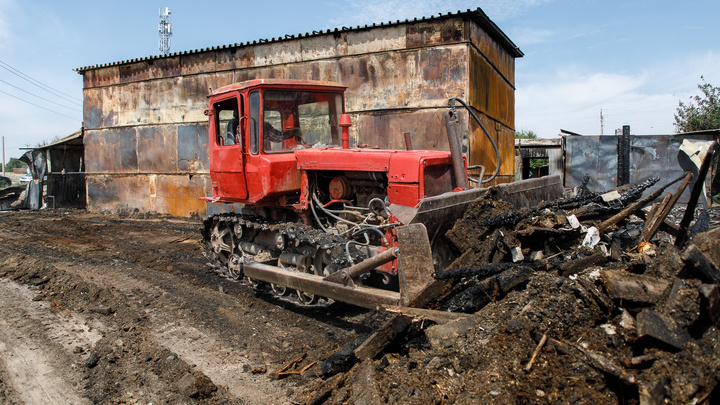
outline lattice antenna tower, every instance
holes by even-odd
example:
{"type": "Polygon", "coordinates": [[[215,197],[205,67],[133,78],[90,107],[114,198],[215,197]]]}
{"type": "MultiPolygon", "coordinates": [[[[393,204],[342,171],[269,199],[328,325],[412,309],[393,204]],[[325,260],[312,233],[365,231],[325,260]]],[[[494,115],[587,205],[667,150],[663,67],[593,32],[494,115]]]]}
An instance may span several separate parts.
{"type": "Polygon", "coordinates": [[[160,37],[159,42],[159,48],[161,52],[165,55],[169,54],[170,48],[170,37],[172,34],[172,25],[170,20],[170,16],[171,12],[167,6],[164,10],[160,7],[159,12],[160,22],[158,26],[159,30],[160,37]]]}

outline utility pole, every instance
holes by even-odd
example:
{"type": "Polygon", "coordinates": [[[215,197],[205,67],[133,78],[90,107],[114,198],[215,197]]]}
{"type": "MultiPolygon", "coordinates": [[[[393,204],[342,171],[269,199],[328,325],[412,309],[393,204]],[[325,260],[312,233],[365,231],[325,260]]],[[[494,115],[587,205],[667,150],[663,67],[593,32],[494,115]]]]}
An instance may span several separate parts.
{"type": "Polygon", "coordinates": [[[601,108],[600,113],[600,135],[604,135],[604,121],[603,112],[601,108]]]}
{"type": "Polygon", "coordinates": [[[159,9],[160,22],[158,26],[160,35],[159,46],[160,51],[165,55],[169,54],[170,46],[170,37],[172,34],[172,25],[170,21],[170,16],[171,12],[167,6],[165,10],[159,9]]]}
{"type": "Polygon", "coordinates": [[[2,169],[3,177],[5,174],[5,138],[3,135],[2,140],[2,169]]]}

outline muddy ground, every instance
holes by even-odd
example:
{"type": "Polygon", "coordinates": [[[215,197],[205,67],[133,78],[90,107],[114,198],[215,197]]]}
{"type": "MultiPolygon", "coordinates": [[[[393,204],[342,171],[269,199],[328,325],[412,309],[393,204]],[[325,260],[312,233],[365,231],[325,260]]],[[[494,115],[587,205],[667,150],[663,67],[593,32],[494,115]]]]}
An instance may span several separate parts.
{"type": "MultiPolygon", "coordinates": [[[[714,391],[720,372],[720,333],[707,318],[698,290],[705,281],[688,274],[679,250],[665,242],[656,253],[597,264],[568,254],[567,261],[576,267],[537,267],[507,290],[487,291],[463,298],[462,292],[482,283],[481,279],[463,278],[464,289],[453,298],[431,304],[431,308],[469,312],[446,324],[420,317],[376,358],[346,364],[332,375],[322,375],[321,363],[333,354],[346,353],[392,315],[336,303],[310,309],[282,301],[240,283],[219,278],[207,264],[200,245],[199,220],[146,219],[50,210],[0,213],[0,404],[41,403],[214,404],[379,403],[428,404],[439,403],[703,403],[718,398],[714,391]],[[606,298],[598,271],[641,273],[679,285],[674,296],[668,291],[652,304],[606,298]],[[680,349],[639,336],[632,324],[644,309],[667,310],[691,332],[680,349]],[[278,376],[277,372],[296,359],[297,374],[278,376]],[[590,294],[582,279],[597,287],[602,297],[590,294]]],[[[467,266],[508,261],[508,251],[502,250],[517,244],[510,226],[503,233],[504,248],[497,243],[485,251],[479,242],[462,258],[467,266]]],[[[560,244],[553,224],[542,230],[536,223],[526,227],[539,234],[528,239],[560,244]]],[[[499,240],[486,234],[498,230],[469,228],[461,231],[478,241],[499,240]]],[[[510,208],[498,206],[497,213],[510,208]]]]}
{"type": "Polygon", "coordinates": [[[0,404],[81,403],[207,403],[286,404],[302,402],[305,386],[319,366],[306,371],[307,377],[271,378],[274,371],[301,355],[307,356],[304,364],[319,361],[363,335],[369,334],[385,315],[341,304],[307,309],[254,292],[250,287],[222,279],[207,267],[199,240],[200,221],[135,219],[89,214],[83,211],[49,211],[0,213],[0,404]]]}

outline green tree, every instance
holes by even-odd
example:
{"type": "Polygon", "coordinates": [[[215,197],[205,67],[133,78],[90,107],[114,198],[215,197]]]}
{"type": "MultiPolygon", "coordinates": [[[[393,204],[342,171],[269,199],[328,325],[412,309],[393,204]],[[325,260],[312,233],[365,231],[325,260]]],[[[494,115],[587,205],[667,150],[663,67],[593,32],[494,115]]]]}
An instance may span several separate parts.
{"type": "Polygon", "coordinates": [[[537,139],[538,137],[536,133],[534,131],[530,130],[524,130],[524,129],[515,132],[515,138],[518,139],[537,139]]]}
{"type": "MultiPolygon", "coordinates": [[[[515,131],[515,139],[538,139],[537,135],[534,131],[530,130],[523,130],[515,131]]],[[[530,158],[529,161],[529,167],[533,170],[548,164],[549,160],[548,158],[530,158]]]]}
{"type": "Polygon", "coordinates": [[[720,128],[720,87],[715,87],[705,81],[704,77],[701,76],[702,84],[698,84],[698,88],[702,93],[702,95],[696,95],[690,98],[691,101],[687,104],[680,102],[675,115],[675,128],[678,133],[720,128]]]}
{"type": "Polygon", "coordinates": [[[27,168],[27,164],[15,158],[10,158],[7,164],[6,165],[6,170],[11,170],[15,168],[27,168]]]}

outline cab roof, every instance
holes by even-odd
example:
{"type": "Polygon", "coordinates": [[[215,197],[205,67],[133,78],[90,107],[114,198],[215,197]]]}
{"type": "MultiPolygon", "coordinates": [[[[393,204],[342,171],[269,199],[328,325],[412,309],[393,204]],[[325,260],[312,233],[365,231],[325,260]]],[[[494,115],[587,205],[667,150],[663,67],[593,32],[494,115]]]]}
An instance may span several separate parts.
{"type": "Polygon", "coordinates": [[[348,87],[336,82],[289,79],[254,79],[224,86],[212,91],[210,95],[212,96],[233,91],[241,91],[255,87],[270,88],[297,89],[322,90],[327,90],[344,91],[348,87]]]}

